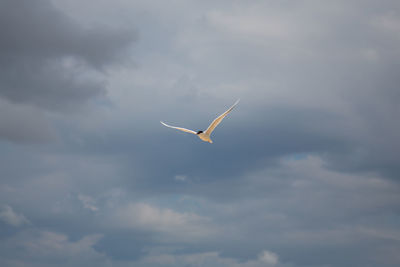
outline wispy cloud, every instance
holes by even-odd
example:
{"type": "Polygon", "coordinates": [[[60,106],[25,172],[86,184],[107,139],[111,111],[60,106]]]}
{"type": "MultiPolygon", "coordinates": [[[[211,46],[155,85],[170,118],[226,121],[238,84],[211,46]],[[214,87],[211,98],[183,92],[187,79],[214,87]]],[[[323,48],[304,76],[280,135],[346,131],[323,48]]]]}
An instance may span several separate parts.
{"type": "Polygon", "coordinates": [[[17,213],[13,210],[11,206],[7,205],[0,205],[0,220],[8,224],[16,227],[21,226],[25,224],[30,224],[29,220],[22,214],[21,213],[17,213]]]}
{"type": "Polygon", "coordinates": [[[78,198],[82,203],[83,207],[92,211],[98,211],[98,207],[96,205],[96,201],[91,197],[86,195],[80,194],[79,193],[78,198]]]}

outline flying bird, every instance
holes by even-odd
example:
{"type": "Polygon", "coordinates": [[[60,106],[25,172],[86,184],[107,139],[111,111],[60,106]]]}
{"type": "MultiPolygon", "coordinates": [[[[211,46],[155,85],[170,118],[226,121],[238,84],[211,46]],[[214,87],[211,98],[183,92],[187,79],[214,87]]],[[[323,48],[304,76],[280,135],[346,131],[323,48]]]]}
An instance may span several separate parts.
{"type": "Polygon", "coordinates": [[[238,99],[230,108],[215,119],[208,127],[204,132],[200,130],[201,131],[195,131],[184,128],[172,126],[160,121],[164,126],[175,129],[190,133],[197,135],[200,139],[206,142],[213,143],[213,142],[210,137],[210,136],[213,131],[219,124],[224,118],[226,116],[230,113],[235,106],[239,103],[240,99],[238,99]]]}

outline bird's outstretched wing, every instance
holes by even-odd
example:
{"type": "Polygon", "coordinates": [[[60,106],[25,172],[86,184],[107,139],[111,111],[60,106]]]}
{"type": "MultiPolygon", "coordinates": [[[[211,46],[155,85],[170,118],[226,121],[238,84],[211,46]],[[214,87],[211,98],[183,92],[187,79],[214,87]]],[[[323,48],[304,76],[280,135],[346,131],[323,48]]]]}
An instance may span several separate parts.
{"type": "Polygon", "coordinates": [[[160,120],[161,124],[162,124],[167,127],[179,130],[190,133],[194,134],[198,134],[196,132],[191,130],[179,127],[172,126],[168,125],[161,121],[160,120]]]}
{"type": "Polygon", "coordinates": [[[234,107],[239,103],[240,99],[238,99],[230,108],[214,120],[209,126],[205,132],[206,134],[211,135],[212,132],[218,124],[222,121],[225,116],[231,112],[234,107]]]}

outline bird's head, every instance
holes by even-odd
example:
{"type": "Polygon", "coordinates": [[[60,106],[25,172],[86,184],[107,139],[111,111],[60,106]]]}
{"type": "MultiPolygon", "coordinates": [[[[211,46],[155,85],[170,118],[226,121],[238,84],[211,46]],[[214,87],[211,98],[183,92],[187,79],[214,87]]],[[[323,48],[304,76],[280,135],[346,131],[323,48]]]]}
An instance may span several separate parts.
{"type": "Polygon", "coordinates": [[[199,135],[197,134],[203,133],[203,131],[199,131],[195,134],[199,135]]]}

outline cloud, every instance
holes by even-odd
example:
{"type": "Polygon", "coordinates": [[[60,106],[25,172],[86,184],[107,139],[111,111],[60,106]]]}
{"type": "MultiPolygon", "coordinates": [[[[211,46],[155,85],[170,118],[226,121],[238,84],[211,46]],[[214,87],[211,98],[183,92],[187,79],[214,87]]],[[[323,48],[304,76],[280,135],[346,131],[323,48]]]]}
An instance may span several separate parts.
{"type": "Polygon", "coordinates": [[[34,229],[30,229],[19,233],[0,244],[1,251],[0,253],[1,257],[0,264],[8,266],[19,266],[29,264],[31,266],[51,266],[56,263],[59,266],[86,266],[90,265],[103,266],[144,266],[148,267],[165,266],[199,266],[220,267],[224,266],[235,267],[245,267],[290,266],[279,263],[277,255],[271,251],[264,250],[258,258],[245,261],[239,261],[236,259],[222,256],[217,252],[191,253],[167,253],[153,249],[146,254],[143,258],[135,261],[129,260],[125,261],[113,260],[106,255],[99,252],[95,249],[96,245],[101,239],[103,235],[97,234],[87,235],[75,241],[70,240],[65,234],[34,229]]]}
{"type": "Polygon", "coordinates": [[[7,205],[1,205],[0,208],[0,220],[8,224],[16,227],[21,226],[25,224],[30,224],[29,220],[22,214],[15,213],[11,206],[7,205]]]}
{"type": "Polygon", "coordinates": [[[187,181],[187,176],[183,175],[175,175],[174,178],[176,181],[183,182],[187,181]]]}
{"type": "Polygon", "coordinates": [[[41,266],[68,263],[60,251],[69,251],[73,266],[194,266],[202,264],[206,266],[398,266],[398,241],[400,132],[398,103],[399,21],[396,1],[333,1],[328,4],[315,1],[168,1],[170,2],[109,0],[8,1],[0,2],[0,32],[5,40],[0,45],[0,138],[12,142],[0,142],[0,202],[5,203],[33,222],[38,229],[26,233],[26,227],[4,227],[0,229],[0,247],[8,262],[0,265],[25,265],[18,260],[41,266]],[[158,120],[163,119],[194,129],[204,127],[238,97],[243,99],[233,114],[213,134],[214,145],[206,146],[201,141],[183,133],[164,131],[158,120]],[[136,26],[141,36],[134,49],[130,50],[136,26]],[[124,63],[132,55],[135,59],[135,69],[124,63]]]}
{"type": "Polygon", "coordinates": [[[135,38],[133,32],[119,29],[99,28],[84,28],[57,9],[48,0],[30,1],[25,0],[17,1],[7,0],[0,3],[0,34],[4,40],[0,45],[0,97],[4,98],[15,103],[24,103],[51,110],[73,110],[81,106],[94,97],[104,95],[106,90],[104,73],[99,70],[108,66],[120,63],[123,58],[123,54],[135,38]]]}
{"type": "Polygon", "coordinates": [[[400,231],[391,229],[372,229],[364,227],[361,227],[359,230],[361,233],[373,236],[374,237],[391,240],[398,241],[400,241],[400,231]]]}
{"type": "Polygon", "coordinates": [[[226,266],[235,267],[249,267],[288,266],[290,265],[281,265],[278,261],[278,257],[275,253],[265,250],[264,250],[256,260],[252,259],[245,261],[239,261],[233,258],[225,257],[221,256],[218,252],[213,252],[197,253],[178,255],[163,253],[154,254],[150,253],[145,258],[138,262],[139,266],[197,266],[222,267],[226,266]]]}
{"type": "Polygon", "coordinates": [[[275,253],[265,250],[260,254],[259,259],[260,261],[268,265],[276,265],[278,262],[278,257],[275,253]]]}
{"type": "Polygon", "coordinates": [[[78,198],[82,203],[83,207],[92,211],[98,211],[98,207],[96,205],[96,201],[91,197],[86,195],[80,194],[79,193],[78,198]]]}
{"type": "Polygon", "coordinates": [[[6,100],[0,98],[0,138],[11,142],[28,143],[44,143],[55,140],[57,137],[56,131],[49,121],[47,115],[37,108],[21,104],[13,104],[6,100]]]}
{"type": "Polygon", "coordinates": [[[3,266],[19,266],[28,264],[31,266],[51,266],[55,264],[59,266],[86,266],[90,265],[103,266],[108,266],[107,258],[93,249],[93,245],[97,243],[101,236],[97,234],[88,235],[76,241],[69,240],[67,236],[61,233],[33,229],[21,232],[7,240],[0,245],[1,249],[1,259],[0,261],[3,266]]]}
{"type": "Polygon", "coordinates": [[[153,231],[164,234],[172,235],[179,238],[188,239],[196,237],[199,238],[206,237],[211,234],[214,230],[210,224],[210,219],[196,214],[187,212],[181,213],[168,208],[159,208],[156,206],[144,203],[131,203],[119,208],[114,216],[115,218],[116,226],[132,229],[142,229],[148,231],[153,231]]]}
{"type": "Polygon", "coordinates": [[[283,40],[294,34],[292,32],[288,32],[290,28],[283,23],[285,22],[280,21],[279,17],[266,16],[261,14],[257,16],[253,15],[255,10],[251,10],[254,12],[245,12],[252,14],[250,15],[237,14],[234,12],[226,14],[219,11],[211,11],[207,16],[209,22],[220,30],[224,32],[228,32],[232,36],[245,36],[250,39],[255,39],[260,37],[268,39],[269,37],[282,39],[283,40]]]}
{"type": "Polygon", "coordinates": [[[10,0],[5,0],[0,2],[0,34],[3,40],[0,45],[0,138],[17,143],[41,143],[55,140],[57,135],[48,112],[75,112],[87,108],[87,104],[92,100],[105,97],[107,90],[107,69],[124,64],[130,59],[125,55],[137,36],[132,29],[113,28],[105,26],[92,27],[80,25],[56,7],[48,0],[29,1],[25,0],[14,1],[10,0]]]}

